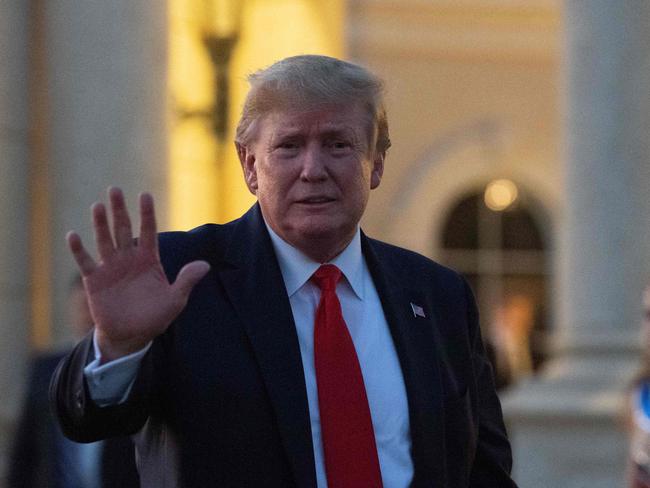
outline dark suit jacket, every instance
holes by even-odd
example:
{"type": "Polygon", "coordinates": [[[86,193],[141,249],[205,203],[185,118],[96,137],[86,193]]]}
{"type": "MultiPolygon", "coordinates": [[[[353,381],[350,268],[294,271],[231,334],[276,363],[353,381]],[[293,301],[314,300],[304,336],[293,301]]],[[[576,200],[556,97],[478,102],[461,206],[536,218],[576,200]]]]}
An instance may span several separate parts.
{"type": "MultiPolygon", "coordinates": [[[[178,446],[184,487],[315,487],[315,469],[303,367],[290,305],[268,233],[257,204],[242,218],[225,225],[205,225],[187,233],[165,233],[160,236],[162,261],[171,280],[185,263],[199,258],[209,261],[212,270],[195,288],[185,309],[165,333],[156,340],[143,362],[127,403],[99,409],[89,397],[81,370],[92,350],[90,337],[60,364],[52,384],[52,400],[63,429],[71,438],[86,441],[122,433],[134,433],[147,422],[145,437],[158,446],[154,459],[168,452],[170,437],[178,446]]],[[[380,297],[401,364],[408,397],[414,468],[413,487],[514,487],[510,479],[511,455],[491,374],[481,341],[475,302],[465,282],[455,273],[419,255],[363,236],[362,249],[380,297]],[[410,302],[423,306],[427,318],[415,317],[410,302]]],[[[169,463],[160,462],[161,471],[169,463]]]]}
{"type": "MultiPolygon", "coordinates": [[[[14,437],[9,463],[8,488],[58,488],[61,484],[61,478],[57,471],[61,468],[58,458],[62,444],[63,435],[49,407],[48,396],[48,386],[52,375],[57,365],[64,356],[63,352],[42,354],[33,358],[31,365],[31,371],[25,400],[14,437]]],[[[100,475],[102,488],[139,488],[138,474],[135,465],[135,455],[133,442],[128,437],[118,437],[105,440],[100,457],[100,475]]]]}

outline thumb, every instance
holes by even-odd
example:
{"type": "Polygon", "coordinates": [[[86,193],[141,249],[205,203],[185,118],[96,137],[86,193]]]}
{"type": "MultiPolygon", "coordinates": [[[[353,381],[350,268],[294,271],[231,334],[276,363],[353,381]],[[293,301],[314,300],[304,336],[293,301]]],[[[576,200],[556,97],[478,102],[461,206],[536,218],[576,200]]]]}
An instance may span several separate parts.
{"type": "Polygon", "coordinates": [[[181,298],[185,304],[188,297],[193,288],[207,273],[210,269],[210,265],[205,261],[194,261],[185,265],[180,271],[172,287],[180,300],[181,298]]]}

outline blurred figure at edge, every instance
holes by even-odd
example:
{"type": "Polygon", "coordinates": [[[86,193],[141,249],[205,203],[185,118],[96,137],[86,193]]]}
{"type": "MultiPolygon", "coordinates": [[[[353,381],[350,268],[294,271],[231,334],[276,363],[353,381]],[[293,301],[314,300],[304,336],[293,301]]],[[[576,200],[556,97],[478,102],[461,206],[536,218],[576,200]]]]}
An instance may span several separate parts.
{"type": "Polygon", "coordinates": [[[650,284],[645,289],[643,295],[643,318],[642,335],[644,343],[641,368],[633,384],[629,395],[628,418],[628,425],[630,433],[630,446],[628,466],[629,488],[650,488],[650,284]]]}
{"type": "MultiPolygon", "coordinates": [[[[64,437],[49,408],[48,393],[50,378],[58,363],[68,350],[38,353],[31,360],[29,380],[26,389],[26,395],[16,431],[10,456],[8,480],[8,488],[136,488],[140,486],[135,465],[135,455],[133,443],[128,437],[119,437],[88,444],[78,444],[64,437]]],[[[70,285],[68,300],[68,323],[75,340],[79,340],[92,329],[92,321],[80,275],[76,275],[70,285]]]]}

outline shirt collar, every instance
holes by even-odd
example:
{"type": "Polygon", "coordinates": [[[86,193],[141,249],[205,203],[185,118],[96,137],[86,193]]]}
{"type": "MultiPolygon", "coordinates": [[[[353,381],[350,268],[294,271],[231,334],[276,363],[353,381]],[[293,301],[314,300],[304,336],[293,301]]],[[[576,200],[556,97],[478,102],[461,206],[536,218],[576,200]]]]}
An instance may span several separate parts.
{"type": "MultiPolygon", "coordinates": [[[[289,297],[298,291],[311,277],[321,264],[311,259],[277,235],[265,221],[271,239],[289,297]]],[[[364,296],[363,279],[363,259],[361,250],[360,231],[357,226],[356,233],[345,249],[330,262],[338,267],[359,299],[363,300],[364,296]]]]}

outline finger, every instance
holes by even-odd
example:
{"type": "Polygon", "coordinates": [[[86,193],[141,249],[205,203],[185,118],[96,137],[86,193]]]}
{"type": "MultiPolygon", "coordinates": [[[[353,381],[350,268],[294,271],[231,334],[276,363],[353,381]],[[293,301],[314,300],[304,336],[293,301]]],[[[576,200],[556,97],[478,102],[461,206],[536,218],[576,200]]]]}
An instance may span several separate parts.
{"type": "Polygon", "coordinates": [[[83,277],[87,276],[93,272],[96,267],[96,263],[83,246],[83,244],[79,235],[71,231],[65,236],[69,247],[83,277]]]}
{"type": "Polygon", "coordinates": [[[210,265],[205,261],[193,261],[193,262],[186,264],[180,271],[172,287],[180,302],[184,304],[186,303],[190,293],[195,285],[207,274],[210,269],[210,265]]]}
{"type": "Polygon", "coordinates": [[[154,202],[153,197],[148,193],[142,193],[139,198],[140,210],[140,216],[141,222],[139,243],[142,247],[157,254],[158,252],[158,241],[154,202]]]}
{"type": "Polygon", "coordinates": [[[119,188],[111,187],[108,191],[111,206],[113,221],[113,227],[115,242],[118,249],[129,248],[133,246],[133,241],[132,228],[130,219],[122,191],[119,188]]]}
{"type": "Polygon", "coordinates": [[[105,206],[101,203],[95,203],[92,207],[93,226],[97,248],[100,259],[105,260],[114,254],[115,249],[108,223],[105,206]]]}

